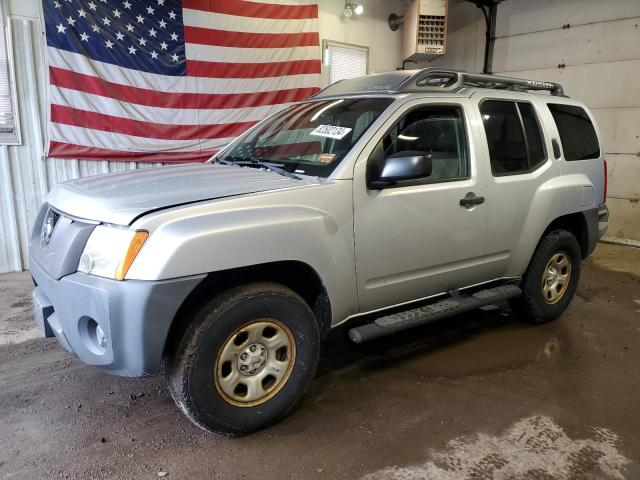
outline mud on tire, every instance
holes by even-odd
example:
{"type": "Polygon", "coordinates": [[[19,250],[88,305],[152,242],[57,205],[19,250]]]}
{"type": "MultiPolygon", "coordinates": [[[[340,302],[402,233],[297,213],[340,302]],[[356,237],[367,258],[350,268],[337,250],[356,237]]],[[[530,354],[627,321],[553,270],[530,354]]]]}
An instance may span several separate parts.
{"type": "Polygon", "coordinates": [[[524,321],[534,324],[546,323],[556,319],[566,308],[570,302],[577,288],[580,274],[581,250],[577,240],[571,232],[563,229],[557,229],[545,234],[538,245],[523,278],[521,286],[523,292],[522,296],[509,302],[515,314],[524,321]],[[564,286],[560,285],[559,278],[564,275],[569,277],[564,286]]]}
{"type": "Polygon", "coordinates": [[[231,289],[203,305],[196,313],[174,348],[165,358],[165,372],[171,394],[177,405],[190,420],[205,430],[230,435],[242,435],[262,429],[282,419],[297,405],[316,370],[320,346],[320,332],[313,313],[303,299],[290,289],[276,283],[257,283],[231,289]]]}

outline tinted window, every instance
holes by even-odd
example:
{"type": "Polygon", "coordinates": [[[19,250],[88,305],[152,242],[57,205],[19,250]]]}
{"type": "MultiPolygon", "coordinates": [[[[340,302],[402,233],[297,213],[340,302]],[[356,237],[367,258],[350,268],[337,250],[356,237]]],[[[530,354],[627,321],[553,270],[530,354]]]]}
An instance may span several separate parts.
{"type": "Polygon", "coordinates": [[[487,138],[491,162],[492,172],[497,175],[519,172],[528,170],[528,161],[522,126],[515,102],[503,101],[486,101],[481,104],[480,109],[487,138]]]}
{"type": "Polygon", "coordinates": [[[429,107],[412,110],[403,117],[376,146],[369,160],[369,173],[375,176],[382,168],[387,157],[395,153],[405,151],[418,151],[431,156],[432,160],[432,174],[424,180],[431,181],[442,181],[468,177],[468,161],[463,118],[460,109],[453,107],[429,107]]]}
{"type": "Polygon", "coordinates": [[[585,111],[581,107],[557,104],[547,104],[553,116],[560,135],[565,160],[570,161],[600,158],[600,148],[594,127],[585,111]]]}
{"type": "Polygon", "coordinates": [[[539,124],[533,107],[530,103],[518,102],[518,107],[520,111],[527,140],[527,144],[529,151],[529,169],[534,168],[544,162],[546,158],[539,124]]]}

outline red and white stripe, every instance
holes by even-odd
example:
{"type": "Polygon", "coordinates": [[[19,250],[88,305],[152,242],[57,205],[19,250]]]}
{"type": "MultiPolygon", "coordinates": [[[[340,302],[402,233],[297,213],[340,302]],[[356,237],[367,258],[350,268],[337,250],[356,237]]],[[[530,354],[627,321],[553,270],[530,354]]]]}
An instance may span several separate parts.
{"type": "Polygon", "coordinates": [[[292,103],[308,97],[318,91],[321,53],[319,45],[317,1],[309,0],[182,0],[187,69],[187,77],[174,77],[142,72],[92,60],[82,55],[48,47],[50,95],[49,157],[66,158],[176,162],[204,159],[255,123],[292,103]]]}

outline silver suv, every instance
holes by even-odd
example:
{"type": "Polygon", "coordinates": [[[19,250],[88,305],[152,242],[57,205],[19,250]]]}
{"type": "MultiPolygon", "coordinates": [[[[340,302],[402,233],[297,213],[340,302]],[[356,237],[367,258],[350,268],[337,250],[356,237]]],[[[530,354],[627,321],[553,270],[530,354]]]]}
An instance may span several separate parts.
{"type": "Polygon", "coordinates": [[[165,372],[176,403],[191,420],[204,429],[238,435],[254,431],[282,419],[300,399],[315,370],[322,341],[333,327],[349,322],[351,340],[360,343],[486,305],[508,300],[517,317],[536,324],[551,321],[565,310],[577,287],[581,264],[607,229],[606,168],[595,121],[583,104],[565,96],[559,84],[431,69],[388,73],[341,81],[261,122],[218,153],[209,163],[166,167],[81,179],[56,186],[39,213],[30,245],[35,316],[43,332],[86,363],[125,377],[165,372]]]}

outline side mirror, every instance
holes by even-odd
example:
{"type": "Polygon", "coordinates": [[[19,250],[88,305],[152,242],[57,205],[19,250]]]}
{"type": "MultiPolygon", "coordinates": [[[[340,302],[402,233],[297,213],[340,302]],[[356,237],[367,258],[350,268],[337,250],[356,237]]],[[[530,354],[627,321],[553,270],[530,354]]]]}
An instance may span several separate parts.
{"type": "Polygon", "coordinates": [[[431,156],[425,152],[417,151],[402,151],[391,155],[386,158],[378,174],[369,179],[368,186],[372,189],[383,189],[393,186],[398,182],[427,177],[431,175],[432,171],[432,160],[431,156]]]}

